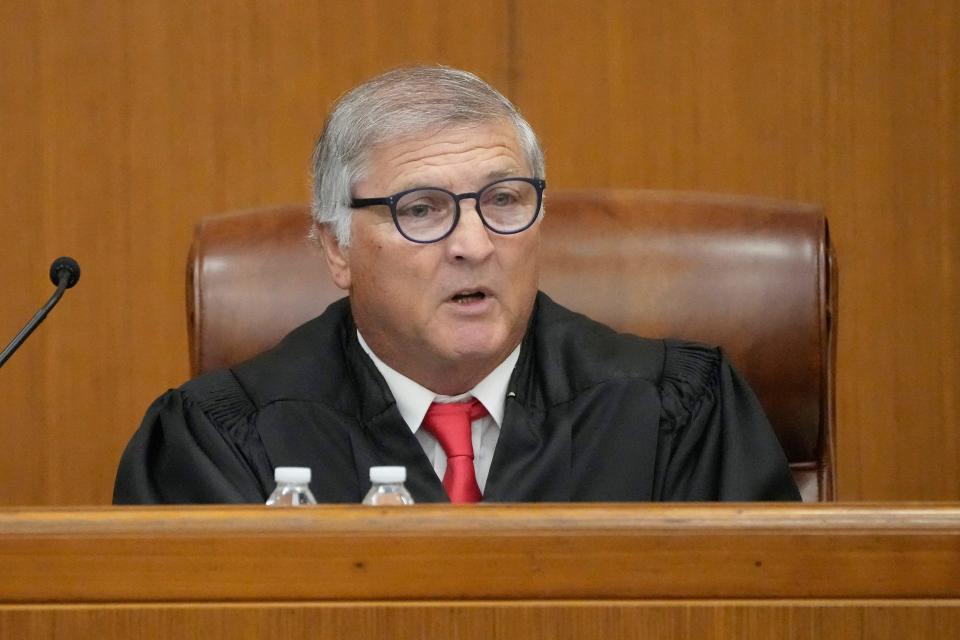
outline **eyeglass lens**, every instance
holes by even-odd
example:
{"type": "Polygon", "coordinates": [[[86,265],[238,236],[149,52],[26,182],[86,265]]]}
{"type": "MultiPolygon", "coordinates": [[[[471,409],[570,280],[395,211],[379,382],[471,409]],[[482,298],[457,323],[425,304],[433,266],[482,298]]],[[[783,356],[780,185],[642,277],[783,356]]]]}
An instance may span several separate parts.
{"type": "MultiPolygon", "coordinates": [[[[529,225],[537,213],[538,197],[536,186],[521,180],[505,180],[487,186],[480,192],[477,207],[486,224],[495,231],[503,233],[516,232],[529,225]]],[[[427,241],[440,238],[450,231],[454,223],[457,204],[453,196],[445,191],[430,189],[421,189],[403,195],[396,203],[396,215],[397,223],[404,234],[416,240],[427,241]]]]}

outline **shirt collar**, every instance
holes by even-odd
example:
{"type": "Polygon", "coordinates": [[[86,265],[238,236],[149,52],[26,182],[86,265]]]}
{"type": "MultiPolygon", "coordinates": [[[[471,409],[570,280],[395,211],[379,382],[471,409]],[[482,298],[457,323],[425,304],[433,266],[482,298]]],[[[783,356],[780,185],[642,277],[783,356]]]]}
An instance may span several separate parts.
{"type": "Polygon", "coordinates": [[[489,374],[472,389],[463,394],[455,396],[446,396],[433,392],[395,370],[385,363],[373,352],[358,330],[357,335],[360,345],[370,358],[385,380],[396,402],[399,411],[404,420],[414,433],[418,431],[431,403],[436,402],[445,403],[462,401],[472,396],[483,404],[499,429],[502,424],[505,407],[505,399],[510,378],[519,356],[520,344],[489,374]]]}

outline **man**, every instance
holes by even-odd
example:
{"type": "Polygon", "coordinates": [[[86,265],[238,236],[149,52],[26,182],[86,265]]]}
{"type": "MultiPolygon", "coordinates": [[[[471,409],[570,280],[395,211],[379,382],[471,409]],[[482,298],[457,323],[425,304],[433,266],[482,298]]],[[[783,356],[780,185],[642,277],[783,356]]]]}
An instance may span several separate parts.
{"type": "Polygon", "coordinates": [[[559,306],[536,290],[545,171],[542,151],[532,129],[504,97],[471,73],[440,67],[397,69],[348,92],[334,107],[314,153],[314,213],[316,229],[332,278],[350,295],[292,333],[277,347],[231,369],[202,376],[157,399],[122,457],[113,499],[118,503],[263,502],[272,489],[275,466],[307,466],[313,470],[312,489],[320,502],[359,502],[369,486],[368,468],[380,465],[404,465],[415,501],[481,501],[793,500],[799,497],[780,447],[753,394],[716,349],[695,344],[626,337],[559,306]]]}

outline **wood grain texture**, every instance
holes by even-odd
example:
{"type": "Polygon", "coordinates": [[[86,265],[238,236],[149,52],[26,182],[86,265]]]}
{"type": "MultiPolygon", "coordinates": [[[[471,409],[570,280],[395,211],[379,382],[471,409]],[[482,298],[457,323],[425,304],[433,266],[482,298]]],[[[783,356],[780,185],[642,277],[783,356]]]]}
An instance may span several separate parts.
{"type": "Polygon", "coordinates": [[[839,497],[843,499],[956,499],[960,492],[960,443],[957,406],[960,387],[960,279],[960,4],[956,0],[931,0],[910,4],[883,2],[693,0],[665,3],[611,1],[587,4],[570,1],[518,3],[516,98],[546,142],[552,187],[627,186],[752,193],[824,203],[841,263],[838,397],[839,497]]]}
{"type": "Polygon", "coordinates": [[[582,640],[611,638],[673,640],[689,639],[738,640],[757,637],[766,640],[899,640],[906,637],[917,640],[939,640],[960,635],[960,601],[914,601],[890,602],[857,600],[809,603],[784,601],[594,602],[437,603],[421,602],[383,603],[356,603],[279,605],[274,603],[190,605],[0,606],[0,636],[25,640],[53,638],[104,640],[191,638],[231,638],[235,640],[279,640],[341,638],[391,638],[397,640],[432,638],[471,640],[551,638],[557,640],[582,640]]]}
{"type": "Polygon", "coordinates": [[[449,0],[336,2],[124,1],[1,2],[0,12],[0,143],[4,156],[0,173],[4,302],[0,307],[0,340],[12,336],[51,292],[46,271],[57,254],[75,255],[83,270],[82,280],[0,374],[0,504],[108,504],[119,454],[154,396],[188,377],[184,307],[184,268],[193,222],[212,211],[307,199],[307,167],[312,145],[332,100],[367,77],[398,64],[438,62],[471,68],[498,85],[507,84],[505,2],[456,3],[449,0]]]}
{"type": "Polygon", "coordinates": [[[152,398],[187,378],[182,274],[192,225],[211,212],[306,199],[308,152],[331,102],[345,90],[378,71],[407,62],[444,62],[476,71],[516,99],[546,143],[550,185],[566,187],[631,187],[739,192],[825,204],[840,261],[838,484],[840,499],[960,499],[960,214],[960,1],[812,0],[680,0],[676,2],[543,0],[302,2],[6,0],[0,3],[0,251],[4,280],[0,341],[12,337],[50,292],[45,268],[56,255],[73,254],[83,266],[82,280],[0,374],[0,504],[106,504],[120,451],[152,398]]]}
{"type": "Polygon", "coordinates": [[[779,598],[786,599],[870,598],[960,598],[960,511],[954,506],[915,505],[902,507],[820,505],[767,505],[587,505],[495,506],[419,505],[403,509],[329,505],[305,509],[227,508],[104,508],[97,510],[0,510],[0,603],[406,600],[683,599],[779,598]]]}

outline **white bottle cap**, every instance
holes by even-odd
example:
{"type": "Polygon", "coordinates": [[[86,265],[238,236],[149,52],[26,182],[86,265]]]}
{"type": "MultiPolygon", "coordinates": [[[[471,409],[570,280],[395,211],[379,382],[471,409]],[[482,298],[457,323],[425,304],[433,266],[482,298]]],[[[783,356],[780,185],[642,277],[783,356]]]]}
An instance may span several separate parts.
{"type": "Polygon", "coordinates": [[[374,467],[370,467],[369,472],[370,481],[374,483],[396,483],[405,482],[406,478],[406,468],[403,466],[378,466],[374,467]]]}
{"type": "Polygon", "coordinates": [[[311,469],[308,467],[276,467],[274,474],[275,482],[280,483],[306,484],[311,481],[311,469]]]}

